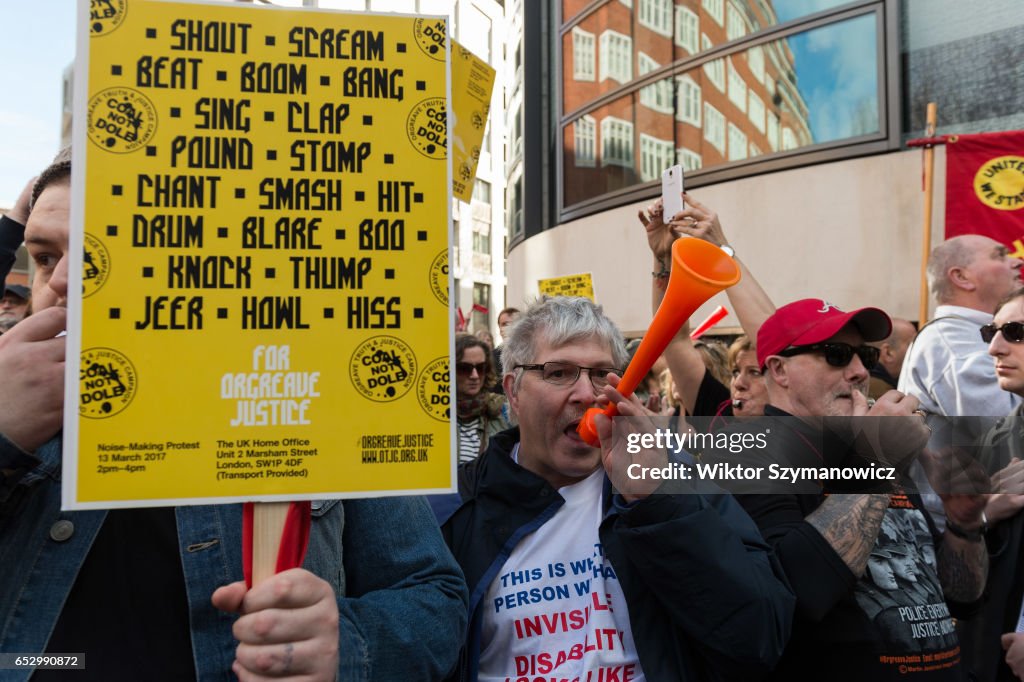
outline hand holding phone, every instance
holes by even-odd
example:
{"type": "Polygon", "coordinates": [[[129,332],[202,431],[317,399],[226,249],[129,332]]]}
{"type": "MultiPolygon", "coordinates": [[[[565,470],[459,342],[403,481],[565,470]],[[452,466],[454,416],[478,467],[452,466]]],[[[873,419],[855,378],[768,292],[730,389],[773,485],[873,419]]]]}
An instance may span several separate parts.
{"type": "Polygon", "coordinates": [[[663,171],[662,176],[662,187],[663,219],[666,224],[677,214],[683,210],[683,171],[682,166],[677,164],[663,171]]]}

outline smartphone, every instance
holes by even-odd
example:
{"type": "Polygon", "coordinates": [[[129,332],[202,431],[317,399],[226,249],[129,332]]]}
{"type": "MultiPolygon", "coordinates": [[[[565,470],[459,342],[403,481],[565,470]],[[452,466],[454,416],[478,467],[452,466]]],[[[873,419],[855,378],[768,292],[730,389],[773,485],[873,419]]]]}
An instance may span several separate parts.
{"type": "Polygon", "coordinates": [[[674,216],[683,210],[683,202],[682,198],[683,188],[683,170],[681,165],[674,165],[663,171],[662,176],[662,188],[663,216],[666,223],[674,216]]]}

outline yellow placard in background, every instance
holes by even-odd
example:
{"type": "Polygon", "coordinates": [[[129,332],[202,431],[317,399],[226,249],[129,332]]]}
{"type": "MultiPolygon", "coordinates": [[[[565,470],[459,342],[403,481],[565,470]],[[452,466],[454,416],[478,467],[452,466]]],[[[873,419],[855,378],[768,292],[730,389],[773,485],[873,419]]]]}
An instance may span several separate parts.
{"type": "Polygon", "coordinates": [[[554,296],[565,296],[584,297],[595,301],[592,277],[591,272],[579,274],[538,280],[539,293],[554,296]]]}
{"type": "Polygon", "coordinates": [[[449,164],[446,151],[449,70],[446,19],[272,8],[263,6],[122,0],[81,27],[76,81],[73,247],[83,247],[70,284],[68,381],[74,398],[66,409],[64,505],[75,508],[280,499],[302,499],[452,490],[454,473],[449,415],[451,327],[448,305],[449,164]]]}
{"type": "Polygon", "coordinates": [[[465,202],[470,202],[490,106],[490,101],[496,73],[492,67],[456,42],[452,40],[452,105],[454,116],[451,150],[453,175],[452,182],[452,192],[455,197],[465,202]]]}

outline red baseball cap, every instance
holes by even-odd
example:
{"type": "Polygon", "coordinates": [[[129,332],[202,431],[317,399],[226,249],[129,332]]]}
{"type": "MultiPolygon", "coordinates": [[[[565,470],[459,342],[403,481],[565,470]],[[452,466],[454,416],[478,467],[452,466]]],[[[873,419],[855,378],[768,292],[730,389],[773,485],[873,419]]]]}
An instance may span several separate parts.
{"type": "Polygon", "coordinates": [[[863,308],[848,313],[821,299],[802,299],[781,307],[762,324],[757,335],[757,355],[759,366],[764,367],[767,358],[789,347],[809,345],[822,342],[830,338],[851,322],[855,324],[866,342],[882,341],[891,334],[892,327],[891,318],[879,308],[863,308]]]}

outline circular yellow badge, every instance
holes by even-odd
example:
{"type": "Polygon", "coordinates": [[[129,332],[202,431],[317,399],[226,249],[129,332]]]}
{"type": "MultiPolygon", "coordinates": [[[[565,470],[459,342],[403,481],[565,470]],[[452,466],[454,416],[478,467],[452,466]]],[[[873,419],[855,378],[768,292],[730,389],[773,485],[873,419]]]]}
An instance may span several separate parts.
{"type": "Polygon", "coordinates": [[[109,252],[101,241],[90,233],[84,233],[84,242],[82,282],[83,297],[89,297],[101,288],[108,279],[110,271],[110,259],[109,252]]]}
{"type": "Polygon", "coordinates": [[[79,412],[81,416],[89,418],[104,418],[114,416],[126,408],[135,396],[137,379],[136,371],[129,359],[118,351],[108,348],[91,348],[81,352],[80,377],[80,397],[79,412]]]}
{"type": "Polygon", "coordinates": [[[102,36],[110,33],[117,29],[124,21],[127,11],[126,0],[91,0],[90,4],[89,17],[90,34],[94,37],[102,36]]]}
{"type": "Polygon", "coordinates": [[[984,164],[975,175],[973,186],[979,200],[987,206],[994,209],[1010,211],[1024,208],[1024,157],[1011,155],[991,159],[984,164]]]}
{"type": "Polygon", "coordinates": [[[388,402],[398,399],[410,390],[415,380],[417,369],[416,357],[409,345],[400,339],[390,336],[377,336],[366,340],[356,348],[350,362],[350,380],[359,393],[368,399],[378,402],[388,402]]]}
{"type": "Polygon", "coordinates": [[[407,137],[417,151],[430,158],[441,160],[447,157],[447,123],[446,104],[444,98],[428,98],[416,104],[410,112],[407,118],[407,137]]]}
{"type": "Polygon", "coordinates": [[[447,355],[432,361],[425,366],[421,373],[417,382],[417,396],[421,407],[429,416],[440,421],[450,421],[450,386],[449,363],[447,355]]]}
{"type": "Polygon", "coordinates": [[[446,51],[446,21],[442,19],[416,19],[414,23],[414,36],[417,44],[423,52],[438,61],[445,61],[446,51]]]}
{"type": "Polygon", "coordinates": [[[448,251],[446,247],[433,259],[429,271],[429,285],[432,292],[440,303],[446,307],[448,304],[448,276],[449,272],[448,251]]]}
{"type": "Polygon", "coordinates": [[[154,136],[157,126],[157,118],[155,106],[144,94],[130,88],[116,87],[103,90],[90,99],[87,112],[87,127],[89,139],[100,148],[115,153],[127,153],[134,152],[148,143],[154,136]]]}

